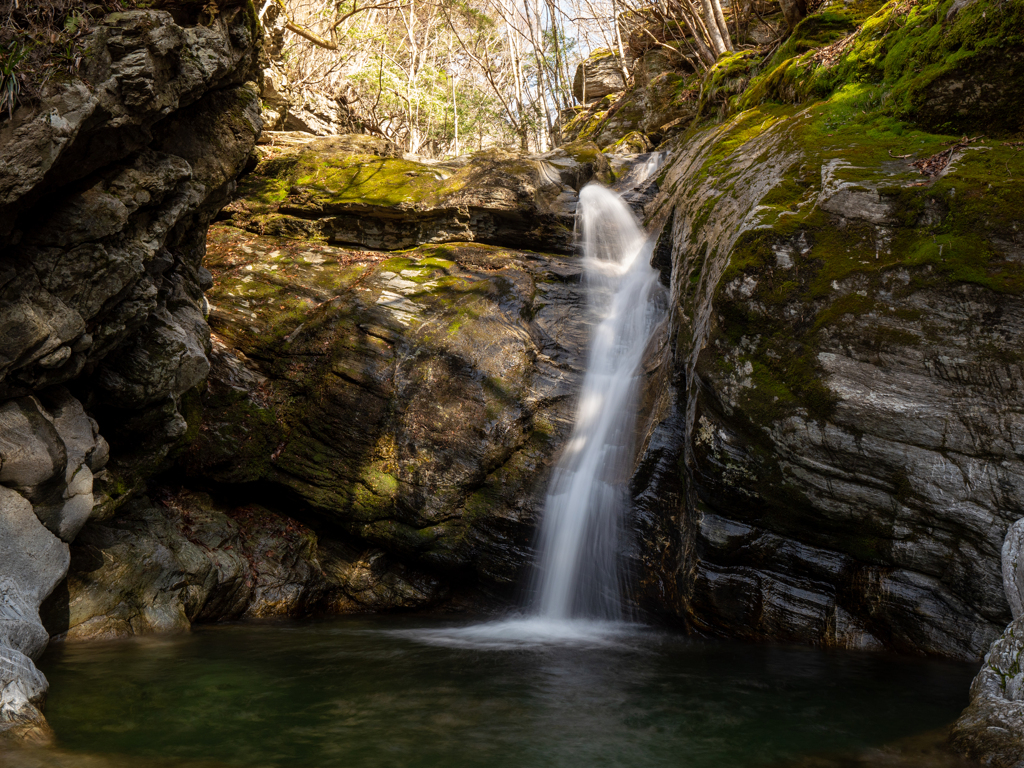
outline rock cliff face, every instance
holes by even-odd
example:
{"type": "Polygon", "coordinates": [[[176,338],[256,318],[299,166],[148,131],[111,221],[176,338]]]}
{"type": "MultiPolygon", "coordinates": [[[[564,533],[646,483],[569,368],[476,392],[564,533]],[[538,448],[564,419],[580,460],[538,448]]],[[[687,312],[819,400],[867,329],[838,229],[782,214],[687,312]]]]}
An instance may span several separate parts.
{"type": "Polygon", "coordinates": [[[210,265],[217,281],[210,295],[215,342],[214,373],[205,398],[207,419],[186,459],[190,475],[224,484],[247,483],[286,490],[343,538],[361,542],[462,584],[509,594],[527,561],[548,462],[570,426],[573,390],[582,368],[587,316],[575,260],[469,244],[423,248],[396,256],[250,235],[228,226],[211,230],[210,265]]]}
{"type": "MultiPolygon", "coordinates": [[[[1017,177],[1022,155],[1002,140],[960,141],[934,131],[961,128],[953,102],[916,112],[912,100],[926,93],[952,92],[972,66],[983,67],[985,36],[1019,40],[1020,4],[995,9],[980,2],[959,11],[941,2],[904,13],[889,6],[867,19],[834,68],[819,67],[810,52],[782,64],[747,90],[737,115],[680,143],[662,182],[667,191],[653,220],[664,224],[665,269],[675,301],[664,365],[672,384],[655,408],[660,415],[635,479],[641,602],[658,612],[679,617],[701,632],[978,659],[1011,617],[1002,587],[999,555],[1006,528],[1023,514],[1024,468],[1021,459],[1021,261],[1024,219],[1017,177]],[[915,80],[924,60],[940,60],[949,48],[959,50],[957,68],[928,70],[929,87],[915,80]],[[805,100],[802,105],[759,104],[765,98],[805,100]],[[891,117],[901,108],[917,126],[891,117]],[[899,57],[912,48],[920,59],[899,57]]],[[[1013,113],[1014,88],[988,92],[994,125],[1013,113]]]]}
{"type": "Polygon", "coordinates": [[[35,718],[46,684],[30,662],[46,645],[47,635],[37,617],[38,606],[67,572],[68,544],[91,516],[106,516],[162,462],[187,431],[182,403],[208,373],[209,330],[204,318],[202,293],[209,275],[201,268],[207,224],[224,204],[260,130],[258,96],[251,85],[260,33],[248,4],[226,2],[214,16],[186,3],[176,6],[176,17],[160,9],[112,14],[95,23],[78,78],[50,86],[38,104],[22,107],[0,126],[0,514],[3,572],[0,596],[0,729],[35,718]]]}

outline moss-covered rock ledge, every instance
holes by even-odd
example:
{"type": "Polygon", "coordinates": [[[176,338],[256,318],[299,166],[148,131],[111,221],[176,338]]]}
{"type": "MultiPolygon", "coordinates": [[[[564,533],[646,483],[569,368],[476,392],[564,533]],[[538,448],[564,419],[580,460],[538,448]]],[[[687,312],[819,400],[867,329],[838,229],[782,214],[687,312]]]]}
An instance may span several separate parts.
{"type": "Polygon", "coordinates": [[[1024,460],[1020,448],[1024,417],[1024,272],[1024,155],[1021,151],[1020,67],[1012,62],[988,78],[989,62],[1019,50],[1024,29],[1024,2],[902,2],[829,6],[807,18],[771,60],[744,61],[748,86],[721,103],[724,114],[677,139],[654,221],[665,226],[672,253],[673,347],[665,362],[675,380],[635,484],[644,603],[659,613],[677,616],[702,632],[979,659],[1010,618],[1000,579],[1000,549],[1007,526],[1024,514],[1024,460]]]}
{"type": "Polygon", "coordinates": [[[487,150],[450,162],[425,163],[401,157],[395,148],[381,139],[355,135],[320,139],[312,142],[268,148],[262,161],[240,187],[240,198],[229,207],[235,224],[255,233],[316,240],[341,245],[356,245],[379,250],[399,250],[423,244],[470,242],[565,253],[572,252],[576,194],[582,185],[593,179],[611,182],[611,167],[595,145],[578,141],[541,156],[525,156],[500,150],[487,150]]]}

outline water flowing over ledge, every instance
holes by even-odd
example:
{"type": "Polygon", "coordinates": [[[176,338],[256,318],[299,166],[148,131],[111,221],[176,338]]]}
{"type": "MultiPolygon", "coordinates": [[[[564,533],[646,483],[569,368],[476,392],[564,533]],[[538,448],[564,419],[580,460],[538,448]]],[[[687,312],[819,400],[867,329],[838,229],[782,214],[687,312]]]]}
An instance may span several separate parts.
{"type": "MultiPolygon", "coordinates": [[[[663,289],[658,282],[658,272],[650,266],[653,245],[620,195],[602,186],[591,183],[581,191],[578,213],[588,298],[594,321],[586,372],[576,411],[574,427],[551,478],[538,536],[537,563],[523,616],[462,628],[414,632],[409,636],[432,645],[502,649],[534,645],[565,644],[580,646],[612,646],[637,629],[624,621],[621,575],[618,566],[621,521],[628,502],[627,484],[633,467],[638,373],[647,344],[664,313],[663,289]]],[[[661,157],[656,155],[635,174],[635,184],[643,183],[656,169],[661,157]]]]}

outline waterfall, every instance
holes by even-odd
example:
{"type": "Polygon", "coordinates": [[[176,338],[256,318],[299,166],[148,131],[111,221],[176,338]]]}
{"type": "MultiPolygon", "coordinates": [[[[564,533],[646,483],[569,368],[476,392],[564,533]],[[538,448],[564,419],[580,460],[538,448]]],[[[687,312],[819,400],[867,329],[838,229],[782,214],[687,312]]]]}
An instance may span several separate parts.
{"type": "Polygon", "coordinates": [[[628,480],[632,472],[639,372],[645,347],[661,316],[660,303],[652,300],[661,292],[657,271],[650,266],[652,244],[619,194],[592,183],[579,194],[578,225],[581,231],[588,299],[596,319],[573,430],[550,480],[538,541],[538,561],[530,613],[545,620],[587,619],[620,620],[622,613],[617,559],[621,518],[628,502],[628,480]]]}
{"type": "MultiPolygon", "coordinates": [[[[606,644],[632,626],[623,622],[623,604],[618,564],[620,531],[628,500],[628,484],[633,468],[641,361],[651,336],[664,314],[664,290],[659,284],[657,271],[650,266],[653,242],[645,235],[626,202],[615,192],[593,183],[582,189],[576,222],[581,235],[587,296],[595,320],[587,366],[571,433],[550,480],[539,534],[536,572],[526,612],[514,618],[451,629],[429,629],[398,632],[433,645],[499,649],[554,643],[606,644]]],[[[635,190],[657,167],[647,164],[638,182],[632,173],[625,186],[635,190]]]]}

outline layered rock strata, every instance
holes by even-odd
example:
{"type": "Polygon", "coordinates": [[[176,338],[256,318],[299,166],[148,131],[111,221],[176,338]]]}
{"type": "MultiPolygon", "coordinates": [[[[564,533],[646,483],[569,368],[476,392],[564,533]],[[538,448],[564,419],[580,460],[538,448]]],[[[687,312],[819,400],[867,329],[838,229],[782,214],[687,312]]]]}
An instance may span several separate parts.
{"type": "Polygon", "coordinates": [[[385,551],[393,558],[462,584],[509,595],[527,562],[547,464],[570,427],[574,386],[581,372],[587,317],[577,260],[471,244],[426,247],[397,256],[371,251],[349,251],[308,242],[255,236],[234,228],[217,226],[211,230],[210,263],[217,282],[210,294],[215,342],[214,371],[204,399],[207,417],[185,461],[191,478],[288,492],[308,518],[330,523],[342,536],[385,551]]]}
{"type": "MultiPolygon", "coordinates": [[[[1018,448],[1024,410],[1020,357],[1024,210],[1013,173],[1020,156],[1004,141],[958,142],[936,132],[936,123],[897,123],[886,110],[851,109],[859,86],[835,85],[832,97],[797,107],[757,103],[769,87],[802,87],[834,76],[806,55],[750,90],[744,111],[678,145],[662,184],[667,190],[654,221],[665,226],[663,266],[674,296],[672,325],[662,363],[673,386],[662,394],[657,426],[635,479],[641,600],[658,613],[677,616],[701,632],[978,659],[1010,618],[999,569],[1003,536],[1024,505],[1024,469],[1018,448]]],[[[867,51],[911,46],[960,47],[958,70],[929,70],[934,85],[972,66],[966,35],[1008,33],[1020,9],[995,12],[979,3],[935,23],[922,9],[885,27],[891,9],[878,13],[848,45],[852,67],[869,67],[867,51]]],[[[891,99],[912,98],[915,60],[892,59],[878,76],[891,99]]],[[[1008,112],[1015,90],[1001,91],[1008,112]]]]}
{"type": "Polygon", "coordinates": [[[228,208],[235,224],[256,233],[325,241],[339,245],[357,245],[378,250],[398,250],[428,243],[473,242],[570,254],[574,248],[574,215],[578,189],[593,178],[611,182],[610,165],[595,145],[584,142],[568,145],[541,156],[527,157],[495,149],[450,162],[427,163],[401,157],[394,146],[381,139],[364,136],[344,136],[273,148],[241,188],[241,197],[228,208]]]}

